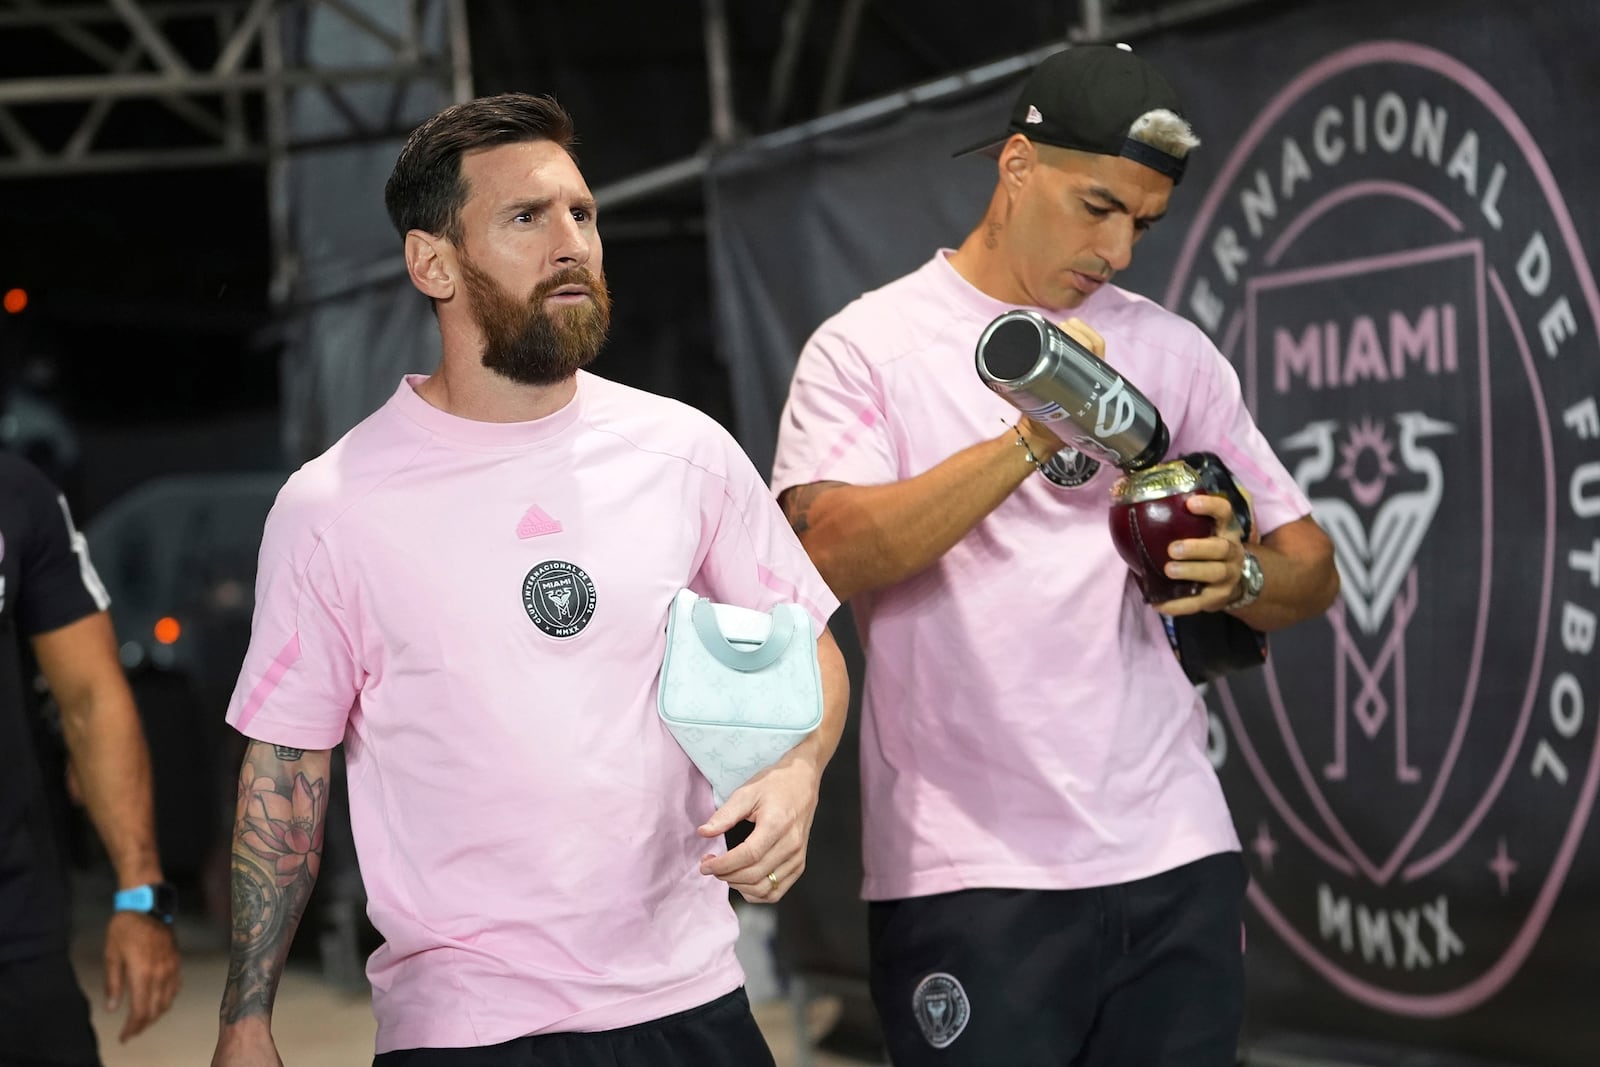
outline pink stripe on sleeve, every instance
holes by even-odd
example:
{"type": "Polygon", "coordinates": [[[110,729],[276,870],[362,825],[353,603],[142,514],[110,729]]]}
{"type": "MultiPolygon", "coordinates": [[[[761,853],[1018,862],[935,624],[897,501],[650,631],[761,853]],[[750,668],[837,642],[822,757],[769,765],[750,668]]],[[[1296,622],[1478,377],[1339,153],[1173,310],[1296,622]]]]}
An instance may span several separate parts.
{"type": "Polygon", "coordinates": [[[813,618],[820,628],[825,627],[832,612],[822,610],[820,606],[803,594],[795,584],[781,577],[763,566],[758,566],[758,577],[762,584],[786,599],[803,607],[813,618]]]}
{"type": "Polygon", "coordinates": [[[818,481],[826,473],[831,466],[839,460],[861,435],[863,431],[872,428],[879,420],[879,415],[875,408],[868,406],[861,409],[857,414],[857,423],[839,439],[818,467],[818,481]]]}
{"type": "Polygon", "coordinates": [[[299,637],[296,631],[274,659],[242,707],[236,727],[240,731],[244,730],[271,694],[275,691],[284,675],[301,657],[299,637]]]}

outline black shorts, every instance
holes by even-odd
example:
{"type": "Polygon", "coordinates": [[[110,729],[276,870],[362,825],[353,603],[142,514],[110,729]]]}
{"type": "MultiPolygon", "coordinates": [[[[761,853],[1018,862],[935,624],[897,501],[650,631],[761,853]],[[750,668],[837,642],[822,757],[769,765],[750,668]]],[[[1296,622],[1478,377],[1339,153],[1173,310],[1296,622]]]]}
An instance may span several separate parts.
{"type": "Polygon", "coordinates": [[[1243,1004],[1242,905],[1247,876],[1240,854],[1225,852],[1137,882],[1079,890],[975,890],[870,904],[871,985],[895,1067],[1229,1067],[1235,1064],[1243,1004]]]}
{"type": "Polygon", "coordinates": [[[64,951],[18,960],[0,961],[0,1067],[97,1067],[101,1064],[89,1006],[64,951]]]}
{"type": "Polygon", "coordinates": [[[375,1056],[374,1067],[774,1067],[773,1057],[754,1019],[743,987],[704,1005],[645,1023],[612,1030],[535,1035],[491,1046],[470,1048],[397,1050],[375,1056]]]}

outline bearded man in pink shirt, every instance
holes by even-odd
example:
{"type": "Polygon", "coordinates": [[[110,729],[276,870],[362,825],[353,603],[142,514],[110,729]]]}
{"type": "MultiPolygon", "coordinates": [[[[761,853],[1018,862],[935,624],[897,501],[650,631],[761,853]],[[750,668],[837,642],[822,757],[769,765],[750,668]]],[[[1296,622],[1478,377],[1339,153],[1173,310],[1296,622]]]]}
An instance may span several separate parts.
{"type": "Polygon", "coordinates": [[[974,347],[986,325],[1003,312],[1026,307],[1061,322],[1155,402],[1172,434],[1172,453],[1215,451],[1253,495],[1260,544],[1243,545],[1227,500],[1197,496],[1189,508],[1215,520],[1216,536],[1175,542],[1166,574],[1203,584],[1200,594],[1163,605],[1169,616],[1225,611],[1266,632],[1324,612],[1339,588],[1329,540],[1310,518],[1310,505],[1254,426],[1231,366],[1196,326],[1109,281],[1164,212],[1196,139],[1168,82],[1127,49],[1085,45],[1048,57],[1027,79],[1004,137],[974,149],[997,160],[997,184],[982,220],[957,250],[942,250],[917,271],[861,297],[818,328],[801,354],[781,426],[772,486],[830,587],[856,611],[867,660],[861,745],[865,864],[873,992],[896,1067],[1124,1067],[1233,1065],[1243,1001],[1241,914],[1246,876],[1227,806],[1205,752],[1205,709],[1174,655],[1160,617],[1143,602],[1108,534],[1108,490],[1118,471],[1072,449],[983,387],[974,370],[974,347]]]}
{"type": "Polygon", "coordinates": [[[776,901],[802,872],[819,779],[842,728],[848,681],[825,622],[837,605],[742,450],[713,420],[681,404],[609,382],[582,370],[599,352],[610,316],[594,202],[572,155],[573,125],[553,99],[513,94],[453,105],[416,129],[401,152],[385,192],[413,285],[434,303],[443,359],[433,376],[408,376],[384,406],[288,480],[264,529],[251,643],[227,717],[250,740],[241,774],[233,853],[233,944],[214,1065],[279,1064],[270,1028],[274,992],[320,862],[331,748],[345,744],[352,826],[371,919],[385,941],[368,962],[382,1067],[742,1067],[773,1063],[744,996],[729,885],[751,901],[776,901]],[[811,614],[822,666],[825,718],[814,733],[715,807],[711,788],[658,719],[654,705],[669,605],[685,586],[713,600],[762,610],[795,601],[811,614]],[[755,829],[730,852],[721,835],[746,818],[755,829]]]}

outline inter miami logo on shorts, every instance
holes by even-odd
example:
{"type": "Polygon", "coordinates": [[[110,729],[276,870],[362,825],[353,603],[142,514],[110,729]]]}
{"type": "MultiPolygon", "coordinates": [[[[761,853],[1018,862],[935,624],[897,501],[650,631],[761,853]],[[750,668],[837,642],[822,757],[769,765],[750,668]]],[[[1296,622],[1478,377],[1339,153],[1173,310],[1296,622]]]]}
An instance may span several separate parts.
{"type": "Polygon", "coordinates": [[[935,973],[926,977],[917,985],[912,997],[914,1015],[924,1037],[935,1048],[945,1048],[958,1038],[967,1024],[970,1014],[968,999],[959,981],[947,973],[935,973]]]}
{"type": "Polygon", "coordinates": [[[1063,449],[1042,465],[1040,473],[1053,484],[1062,488],[1076,488],[1090,481],[1100,471],[1100,462],[1071,447],[1063,449]]]}
{"type": "Polygon", "coordinates": [[[530,618],[542,631],[552,637],[565,639],[575,636],[587,626],[595,611],[596,597],[594,584],[587,573],[573,564],[558,560],[550,560],[538,564],[529,571],[523,583],[522,592],[523,604],[530,618]]]}

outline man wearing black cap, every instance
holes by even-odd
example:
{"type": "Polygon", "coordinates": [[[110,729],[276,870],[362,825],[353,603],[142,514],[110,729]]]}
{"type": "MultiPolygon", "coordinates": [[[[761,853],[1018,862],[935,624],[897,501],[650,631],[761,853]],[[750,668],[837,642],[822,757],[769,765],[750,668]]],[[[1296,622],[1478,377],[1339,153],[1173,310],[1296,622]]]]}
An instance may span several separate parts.
{"type": "Polygon", "coordinates": [[[1026,307],[1059,321],[1152,398],[1172,432],[1172,453],[1215,451],[1252,494],[1260,543],[1242,544],[1230,505],[1220,497],[1195,497],[1189,510],[1215,519],[1216,536],[1175,542],[1167,575],[1201,584],[1200,594],[1161,606],[1169,616],[1224,610],[1264,632],[1325,611],[1339,588],[1329,541],[1310,518],[1310,505],[1254,426],[1230,365],[1194,324],[1110,283],[1144,232],[1161,218],[1196,140],[1169,83],[1127,49],[1085,45],[1049,57],[1027,78],[1004,137],[970,150],[996,159],[997,183],[983,219],[958,248],[851,304],[817,329],[801,355],[781,426],[772,487],[833,592],[852,603],[867,653],[861,752],[873,991],[896,1065],[1214,1066],[1234,1063],[1243,995],[1242,904],[1246,876],[1231,818],[1206,753],[1206,711],[1173,655],[1162,618],[1145,605],[1109,539],[1106,493],[1118,472],[1063,443],[982,386],[972,364],[977,337],[999,313],[1026,307]]]}

